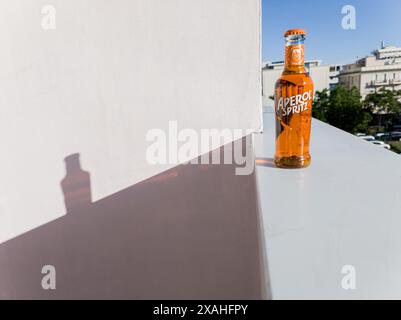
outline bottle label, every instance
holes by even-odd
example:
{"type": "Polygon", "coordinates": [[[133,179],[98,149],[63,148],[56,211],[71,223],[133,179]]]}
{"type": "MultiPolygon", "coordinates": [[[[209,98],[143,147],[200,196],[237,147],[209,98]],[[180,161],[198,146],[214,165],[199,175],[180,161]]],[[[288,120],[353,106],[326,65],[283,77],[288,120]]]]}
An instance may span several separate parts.
{"type": "Polygon", "coordinates": [[[294,95],[287,97],[280,97],[278,101],[277,108],[277,115],[281,115],[283,117],[288,116],[292,114],[301,113],[309,109],[308,105],[312,98],[312,91],[308,90],[302,94],[294,95]]]}
{"type": "Polygon", "coordinates": [[[286,47],[286,65],[291,67],[292,66],[304,66],[304,45],[302,44],[295,44],[286,47]]]}

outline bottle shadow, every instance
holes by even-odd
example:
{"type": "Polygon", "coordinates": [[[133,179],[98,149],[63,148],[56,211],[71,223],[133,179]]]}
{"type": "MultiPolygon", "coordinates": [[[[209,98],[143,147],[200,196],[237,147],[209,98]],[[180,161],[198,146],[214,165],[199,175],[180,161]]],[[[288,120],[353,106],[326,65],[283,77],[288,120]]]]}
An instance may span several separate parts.
{"type": "Polygon", "coordinates": [[[0,245],[0,298],[13,299],[260,299],[271,295],[262,289],[266,282],[262,256],[255,173],[245,176],[235,175],[235,165],[181,165],[100,200],[92,203],[90,173],[81,168],[78,153],[65,157],[66,175],[61,184],[68,214],[0,245]],[[43,276],[40,271],[45,264],[55,266],[57,283],[56,290],[43,290],[40,284],[43,276]]]}
{"type": "Polygon", "coordinates": [[[258,157],[260,158],[256,158],[256,162],[255,160],[256,166],[260,166],[273,168],[277,168],[277,167],[274,163],[274,159],[272,158],[262,158],[258,157]]]}
{"type": "Polygon", "coordinates": [[[67,213],[72,213],[84,207],[88,207],[92,202],[91,188],[90,173],[86,171],[82,170],[80,162],[80,153],[75,153],[65,158],[66,176],[61,182],[62,191],[63,191],[65,205],[67,213]]]}

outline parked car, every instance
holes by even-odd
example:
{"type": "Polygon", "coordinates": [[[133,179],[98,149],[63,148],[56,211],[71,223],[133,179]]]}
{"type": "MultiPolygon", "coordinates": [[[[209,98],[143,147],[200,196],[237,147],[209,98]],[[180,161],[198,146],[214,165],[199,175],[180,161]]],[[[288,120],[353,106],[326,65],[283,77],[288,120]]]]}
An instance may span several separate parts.
{"type": "Polygon", "coordinates": [[[355,136],[360,137],[366,136],[366,134],[362,133],[356,133],[355,136]]]}
{"type": "Polygon", "coordinates": [[[360,136],[361,139],[368,141],[374,141],[376,140],[374,136],[368,135],[364,136],[360,136]]]}
{"type": "Polygon", "coordinates": [[[394,131],[390,133],[390,136],[391,140],[399,140],[401,137],[401,132],[397,131],[394,131]]]}
{"type": "Polygon", "coordinates": [[[391,149],[391,146],[389,144],[385,144],[383,141],[379,141],[375,140],[376,141],[370,141],[374,144],[380,146],[389,150],[391,149]]]}
{"type": "Polygon", "coordinates": [[[391,134],[387,132],[382,132],[384,133],[377,133],[375,136],[376,139],[385,140],[389,140],[389,139],[391,135],[391,134]]]}
{"type": "Polygon", "coordinates": [[[389,141],[393,140],[391,138],[391,133],[387,132],[383,133],[379,133],[375,135],[375,138],[382,141],[389,141]]]}

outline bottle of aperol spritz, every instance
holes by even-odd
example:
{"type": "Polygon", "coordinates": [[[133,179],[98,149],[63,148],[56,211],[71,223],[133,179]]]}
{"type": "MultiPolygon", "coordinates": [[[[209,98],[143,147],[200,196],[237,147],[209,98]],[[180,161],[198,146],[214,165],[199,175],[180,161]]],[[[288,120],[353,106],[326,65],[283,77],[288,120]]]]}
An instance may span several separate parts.
{"type": "Polygon", "coordinates": [[[305,50],[304,43],[306,36],[306,32],[302,29],[290,29],[285,34],[285,63],[284,70],[275,87],[276,140],[276,150],[274,160],[275,165],[282,168],[303,168],[308,166],[312,160],[309,151],[309,147],[311,127],[313,94],[313,82],[305,68],[305,50]]]}

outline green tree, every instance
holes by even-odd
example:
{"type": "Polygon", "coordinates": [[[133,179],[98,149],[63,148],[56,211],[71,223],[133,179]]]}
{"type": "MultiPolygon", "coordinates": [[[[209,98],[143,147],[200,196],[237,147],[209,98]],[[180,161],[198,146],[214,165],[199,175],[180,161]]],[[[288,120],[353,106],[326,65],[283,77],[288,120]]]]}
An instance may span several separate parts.
{"type": "Polygon", "coordinates": [[[378,91],[367,95],[364,101],[364,105],[377,117],[378,125],[380,128],[383,124],[387,131],[391,125],[396,118],[398,118],[401,112],[401,102],[399,101],[401,97],[401,91],[395,91],[382,88],[378,91]]]}
{"type": "Polygon", "coordinates": [[[354,87],[350,90],[340,85],[330,92],[326,89],[316,93],[314,103],[314,111],[313,115],[317,118],[341,129],[352,133],[359,131],[366,131],[369,123],[371,121],[371,117],[368,111],[361,102],[361,98],[358,90],[354,87]]]}
{"type": "Polygon", "coordinates": [[[313,103],[312,114],[313,117],[322,121],[326,122],[326,114],[329,107],[329,89],[325,89],[321,91],[316,91],[315,96],[313,103]]]}

